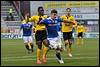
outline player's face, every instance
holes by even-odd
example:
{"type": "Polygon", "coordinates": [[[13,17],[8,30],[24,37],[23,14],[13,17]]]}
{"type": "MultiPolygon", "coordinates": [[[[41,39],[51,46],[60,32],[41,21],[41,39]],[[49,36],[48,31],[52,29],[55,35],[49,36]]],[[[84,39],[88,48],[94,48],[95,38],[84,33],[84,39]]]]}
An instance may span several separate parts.
{"type": "Polygon", "coordinates": [[[44,9],[42,8],[39,9],[39,14],[43,15],[44,13],[44,9]]]}
{"type": "Polygon", "coordinates": [[[51,13],[51,18],[54,19],[57,17],[57,13],[51,13]]]}
{"type": "Polygon", "coordinates": [[[71,14],[71,10],[67,9],[69,10],[66,10],[66,15],[70,15],[71,14]]]}

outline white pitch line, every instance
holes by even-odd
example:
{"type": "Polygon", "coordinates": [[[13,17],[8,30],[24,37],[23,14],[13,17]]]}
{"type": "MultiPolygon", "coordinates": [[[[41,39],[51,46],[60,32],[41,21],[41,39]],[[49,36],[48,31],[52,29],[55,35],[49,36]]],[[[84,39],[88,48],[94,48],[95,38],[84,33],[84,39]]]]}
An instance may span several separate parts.
{"type": "MultiPolygon", "coordinates": [[[[65,59],[99,59],[99,57],[73,57],[75,58],[71,57],[73,58],[62,58],[65,59]]],[[[0,61],[18,61],[31,60],[37,60],[35,59],[26,59],[22,58],[24,59],[12,59],[14,60],[10,59],[3,59],[0,61]]],[[[46,59],[51,60],[52,60],[57,58],[48,58],[46,59]]]]}
{"type": "MultiPolygon", "coordinates": [[[[32,55],[34,56],[30,56],[26,55],[27,56],[21,56],[13,57],[9,56],[5,57],[1,57],[1,59],[12,59],[25,58],[36,58],[36,56],[32,55]]],[[[54,55],[46,55],[49,57],[56,56],[54,55]]],[[[76,55],[84,55],[82,54],[74,54],[74,58],[76,55]]],[[[67,55],[62,55],[65,56],[67,57],[67,55]]]]}

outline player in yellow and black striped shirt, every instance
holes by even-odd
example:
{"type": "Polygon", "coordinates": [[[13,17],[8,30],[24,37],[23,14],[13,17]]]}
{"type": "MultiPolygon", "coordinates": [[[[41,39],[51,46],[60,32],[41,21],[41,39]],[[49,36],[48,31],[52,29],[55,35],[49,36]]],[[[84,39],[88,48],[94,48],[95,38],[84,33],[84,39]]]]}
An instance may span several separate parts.
{"type": "Polygon", "coordinates": [[[42,42],[45,46],[43,50],[43,62],[46,63],[46,55],[48,50],[48,46],[47,33],[46,28],[44,24],[37,24],[37,23],[46,18],[47,18],[47,15],[44,15],[44,10],[42,6],[41,6],[37,8],[39,9],[36,11],[38,11],[38,15],[34,15],[30,18],[28,19],[33,22],[34,22],[35,31],[35,35],[36,43],[38,47],[37,52],[37,64],[41,64],[42,63],[41,58],[42,60],[41,56],[42,48],[42,42]]]}
{"type": "Polygon", "coordinates": [[[71,58],[72,56],[71,52],[72,52],[71,48],[72,42],[72,28],[77,26],[77,24],[75,20],[74,16],[71,15],[71,10],[72,9],[68,8],[66,10],[66,15],[61,16],[62,19],[66,21],[67,22],[62,22],[62,28],[63,36],[65,44],[65,48],[67,45],[68,54],[71,58]]]}
{"type": "Polygon", "coordinates": [[[35,28],[35,34],[36,44],[38,45],[37,54],[37,64],[41,64],[42,63],[41,58],[42,60],[41,56],[42,48],[42,42],[45,46],[43,50],[43,62],[46,63],[46,56],[48,49],[49,43],[47,39],[47,33],[46,28],[44,24],[37,24],[37,23],[46,18],[47,18],[47,15],[44,15],[44,10],[42,6],[38,7],[38,15],[35,15],[30,18],[30,20],[34,22],[35,28]]]}
{"type": "Polygon", "coordinates": [[[84,25],[83,27],[82,23],[79,23],[76,29],[77,33],[77,37],[78,37],[77,42],[78,46],[80,44],[83,44],[83,35],[85,32],[86,31],[84,25]]]}

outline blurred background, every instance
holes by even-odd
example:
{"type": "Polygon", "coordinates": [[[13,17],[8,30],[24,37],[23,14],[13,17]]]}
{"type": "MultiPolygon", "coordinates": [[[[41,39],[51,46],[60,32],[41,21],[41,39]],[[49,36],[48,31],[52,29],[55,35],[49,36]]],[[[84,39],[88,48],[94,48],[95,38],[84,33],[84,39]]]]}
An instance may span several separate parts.
{"type": "Polygon", "coordinates": [[[67,8],[71,8],[72,10],[72,15],[77,19],[75,20],[79,23],[83,23],[86,28],[87,32],[87,33],[91,33],[90,35],[94,37],[99,37],[99,1],[1,1],[1,33],[18,33],[20,26],[21,22],[24,18],[25,14],[29,13],[30,17],[33,15],[37,15],[37,9],[39,6],[43,6],[45,10],[45,14],[48,15],[49,15],[51,10],[54,9],[58,10],[58,15],[60,16],[65,14],[66,7],[67,8]],[[92,33],[94,34],[96,35],[92,35],[92,33]]]}

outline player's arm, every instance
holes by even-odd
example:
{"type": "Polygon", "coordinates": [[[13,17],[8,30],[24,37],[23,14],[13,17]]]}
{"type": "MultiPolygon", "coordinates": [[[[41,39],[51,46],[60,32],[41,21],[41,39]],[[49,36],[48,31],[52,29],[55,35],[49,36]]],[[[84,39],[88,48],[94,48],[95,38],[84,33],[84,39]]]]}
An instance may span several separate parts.
{"type": "Polygon", "coordinates": [[[35,33],[35,26],[32,26],[32,33],[35,33]]]}
{"type": "Polygon", "coordinates": [[[47,19],[44,19],[39,22],[36,24],[45,24],[46,26],[47,22],[47,19]]]}
{"type": "Polygon", "coordinates": [[[78,35],[78,25],[76,28],[76,32],[78,35]]]}
{"type": "Polygon", "coordinates": [[[65,17],[64,16],[60,16],[61,19],[62,17],[62,22],[64,23],[71,22],[74,23],[70,20],[66,19],[64,19],[65,17]]]}
{"type": "Polygon", "coordinates": [[[33,16],[30,18],[29,19],[30,22],[34,22],[35,20],[35,16],[33,16]]]}
{"type": "Polygon", "coordinates": [[[77,27],[77,22],[73,16],[70,21],[74,24],[73,25],[74,28],[77,27]]]}

